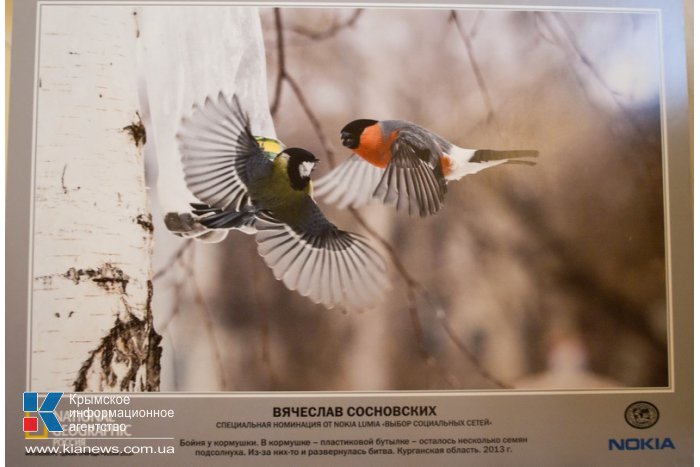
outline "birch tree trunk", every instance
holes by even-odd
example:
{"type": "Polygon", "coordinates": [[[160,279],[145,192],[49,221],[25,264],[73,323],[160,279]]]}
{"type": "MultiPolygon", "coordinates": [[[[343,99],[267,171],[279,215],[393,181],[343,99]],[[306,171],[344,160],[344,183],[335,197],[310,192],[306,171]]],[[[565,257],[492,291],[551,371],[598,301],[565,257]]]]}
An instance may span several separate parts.
{"type": "Polygon", "coordinates": [[[138,113],[138,97],[135,72],[137,29],[133,9],[121,6],[83,6],[41,5],[36,138],[32,307],[31,320],[31,389],[45,391],[64,390],[87,391],[154,391],[159,389],[160,367],[160,336],[153,330],[151,305],[151,263],[153,226],[147,204],[142,147],[145,137],[138,113]]]}

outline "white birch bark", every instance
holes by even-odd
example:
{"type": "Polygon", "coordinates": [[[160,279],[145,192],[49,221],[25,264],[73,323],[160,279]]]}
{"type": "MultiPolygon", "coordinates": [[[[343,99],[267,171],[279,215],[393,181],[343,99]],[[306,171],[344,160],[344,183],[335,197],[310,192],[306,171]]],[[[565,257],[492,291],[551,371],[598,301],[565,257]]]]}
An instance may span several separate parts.
{"type": "Polygon", "coordinates": [[[150,305],[152,293],[151,281],[152,223],[147,204],[142,146],[138,139],[138,98],[135,73],[137,30],[133,8],[118,6],[78,6],[42,5],[41,10],[38,73],[35,177],[33,268],[33,288],[31,322],[31,388],[35,390],[120,391],[158,391],[159,377],[160,338],[153,329],[150,305]]]}

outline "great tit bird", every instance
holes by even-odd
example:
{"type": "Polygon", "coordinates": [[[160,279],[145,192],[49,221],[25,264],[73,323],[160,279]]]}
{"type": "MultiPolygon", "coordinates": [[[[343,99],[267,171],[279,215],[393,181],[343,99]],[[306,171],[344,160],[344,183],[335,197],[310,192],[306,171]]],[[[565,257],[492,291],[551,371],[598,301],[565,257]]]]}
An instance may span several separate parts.
{"type": "Polygon", "coordinates": [[[341,131],[342,145],[353,150],[354,154],[325,176],[316,182],[316,195],[341,208],[362,206],[375,198],[386,204],[395,205],[399,211],[407,211],[409,215],[418,214],[422,217],[434,214],[441,208],[447,189],[447,182],[505,163],[523,163],[531,165],[535,162],[519,159],[536,157],[538,153],[533,150],[511,150],[467,149],[456,146],[440,136],[416,124],[401,120],[384,120],[359,119],[346,124],[341,131]]]}
{"type": "Polygon", "coordinates": [[[364,237],[341,230],[328,221],[312,198],[313,189],[310,176],[319,161],[311,152],[301,148],[288,148],[273,138],[256,137],[252,134],[248,117],[242,110],[237,97],[227,98],[220,92],[217,98],[207,98],[202,106],[195,105],[191,115],[183,118],[177,137],[187,186],[201,202],[192,205],[195,220],[208,229],[236,229],[255,234],[259,253],[278,279],[289,288],[329,308],[337,306],[350,310],[357,310],[373,306],[382,295],[388,283],[385,264],[380,254],[372,248],[364,237]]]}

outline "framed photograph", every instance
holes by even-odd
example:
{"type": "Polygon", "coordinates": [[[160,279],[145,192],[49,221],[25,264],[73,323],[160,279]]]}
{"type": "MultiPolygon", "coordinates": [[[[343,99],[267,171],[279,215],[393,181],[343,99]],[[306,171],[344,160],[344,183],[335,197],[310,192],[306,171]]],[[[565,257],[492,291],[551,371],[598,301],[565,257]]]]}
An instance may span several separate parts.
{"type": "Polygon", "coordinates": [[[685,3],[681,1],[504,1],[443,3],[84,1],[25,0],[14,3],[9,104],[6,242],[6,460],[13,465],[88,465],[103,461],[145,465],[239,464],[244,465],[690,465],[692,461],[692,154],[690,145],[685,3]]]}

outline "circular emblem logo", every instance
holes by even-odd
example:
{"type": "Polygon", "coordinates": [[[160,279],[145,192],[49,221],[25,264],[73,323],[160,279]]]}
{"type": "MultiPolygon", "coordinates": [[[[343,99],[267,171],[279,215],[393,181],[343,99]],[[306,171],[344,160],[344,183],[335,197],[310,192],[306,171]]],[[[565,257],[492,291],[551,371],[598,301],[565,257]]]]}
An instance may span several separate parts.
{"type": "Polygon", "coordinates": [[[649,402],[643,401],[639,401],[631,404],[625,409],[625,419],[629,425],[635,428],[642,429],[649,428],[656,424],[659,418],[659,412],[656,406],[655,406],[649,402]]]}

